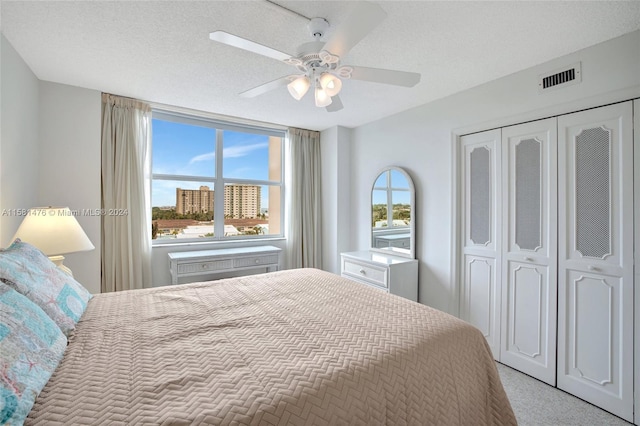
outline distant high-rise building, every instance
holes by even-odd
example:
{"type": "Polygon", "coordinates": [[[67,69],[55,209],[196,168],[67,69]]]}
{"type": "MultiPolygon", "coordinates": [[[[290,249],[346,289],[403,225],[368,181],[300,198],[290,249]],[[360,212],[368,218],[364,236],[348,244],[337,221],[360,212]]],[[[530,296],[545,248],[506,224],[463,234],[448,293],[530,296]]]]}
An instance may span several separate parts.
{"type": "Polygon", "coordinates": [[[213,212],[214,208],[214,191],[210,190],[208,186],[202,186],[197,190],[176,188],[176,213],[180,214],[201,213],[213,212]]]}
{"type": "MultiPolygon", "coordinates": [[[[261,196],[261,187],[258,185],[235,184],[233,185],[225,185],[224,190],[224,216],[228,218],[240,219],[243,218],[256,218],[260,216],[261,196]]],[[[196,190],[176,188],[176,213],[180,214],[201,213],[213,212],[214,208],[214,191],[210,190],[208,186],[201,186],[196,190]]]]}
{"type": "Polygon", "coordinates": [[[235,184],[233,185],[225,185],[224,192],[224,213],[225,217],[237,219],[248,218],[254,218],[258,217],[260,213],[261,197],[261,187],[257,185],[235,184]]]}

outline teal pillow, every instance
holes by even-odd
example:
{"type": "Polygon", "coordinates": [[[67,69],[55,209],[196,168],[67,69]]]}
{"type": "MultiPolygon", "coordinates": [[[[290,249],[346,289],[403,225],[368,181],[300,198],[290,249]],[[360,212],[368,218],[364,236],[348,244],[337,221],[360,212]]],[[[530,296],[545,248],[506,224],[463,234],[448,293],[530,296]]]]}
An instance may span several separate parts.
{"type": "Polygon", "coordinates": [[[31,300],[41,308],[59,327],[65,335],[69,335],[82,315],[92,295],[79,283],[71,276],[60,269],[45,255],[37,248],[16,238],[14,243],[6,249],[0,250],[0,280],[31,300]]]}
{"type": "Polygon", "coordinates": [[[0,424],[22,425],[36,398],[47,382],[60,361],[66,348],[67,340],[57,325],[36,305],[27,298],[0,281],[0,424]]]}

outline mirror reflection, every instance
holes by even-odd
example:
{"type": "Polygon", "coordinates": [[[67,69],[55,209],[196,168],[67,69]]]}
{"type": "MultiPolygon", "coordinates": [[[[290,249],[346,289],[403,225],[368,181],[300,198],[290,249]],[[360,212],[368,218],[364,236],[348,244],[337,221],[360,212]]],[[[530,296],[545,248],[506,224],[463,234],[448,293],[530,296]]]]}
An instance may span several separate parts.
{"type": "Polygon", "coordinates": [[[408,174],[403,169],[392,167],[381,172],[374,182],[371,199],[372,207],[371,224],[372,230],[371,249],[389,252],[393,254],[414,258],[413,246],[413,203],[414,193],[413,184],[408,174]]]}

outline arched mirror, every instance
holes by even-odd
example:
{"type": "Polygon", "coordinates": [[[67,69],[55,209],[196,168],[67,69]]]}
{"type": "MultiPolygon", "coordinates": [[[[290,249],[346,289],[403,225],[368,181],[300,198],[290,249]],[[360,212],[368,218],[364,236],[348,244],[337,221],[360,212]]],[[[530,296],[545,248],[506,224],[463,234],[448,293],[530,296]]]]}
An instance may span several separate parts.
{"type": "Polygon", "coordinates": [[[415,193],[412,179],[406,171],[398,167],[388,167],[383,170],[374,181],[371,197],[371,250],[404,257],[415,258],[415,193]]]}

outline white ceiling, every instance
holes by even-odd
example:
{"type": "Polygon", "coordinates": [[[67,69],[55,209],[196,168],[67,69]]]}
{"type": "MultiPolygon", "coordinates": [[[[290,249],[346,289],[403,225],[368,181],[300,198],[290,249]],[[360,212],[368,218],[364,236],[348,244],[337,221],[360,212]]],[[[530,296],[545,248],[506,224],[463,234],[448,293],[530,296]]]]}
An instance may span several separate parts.
{"type": "MultiPolygon", "coordinates": [[[[88,88],[149,101],[290,126],[320,130],[337,125],[353,127],[432,101],[638,29],[640,25],[640,1],[513,1],[509,2],[407,1],[378,1],[388,17],[342,59],[342,64],[394,69],[422,73],[421,82],[413,89],[352,80],[345,81],[341,95],[345,109],[332,114],[314,106],[310,92],[299,102],[290,97],[285,87],[253,99],[238,97],[239,92],[292,73],[295,69],[278,61],[211,41],[207,35],[214,30],[224,30],[294,55],[298,45],[312,40],[307,31],[305,19],[282,10],[266,1],[1,1],[0,29],[39,79],[88,88]]],[[[274,1],[307,17],[325,17],[334,28],[349,12],[354,3],[333,1],[274,1]]]]}

